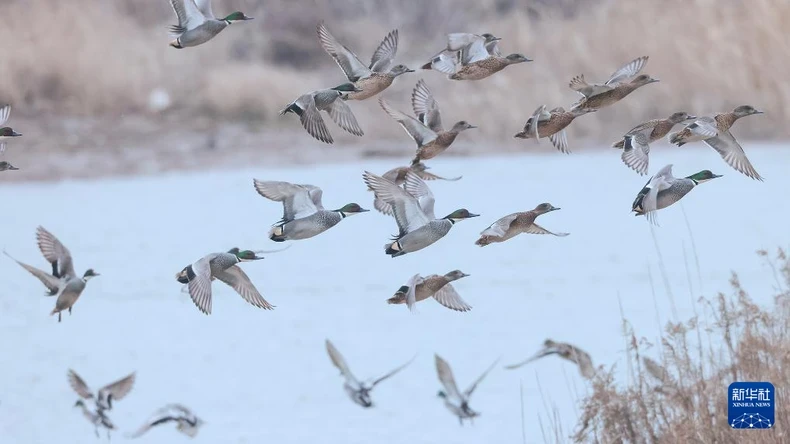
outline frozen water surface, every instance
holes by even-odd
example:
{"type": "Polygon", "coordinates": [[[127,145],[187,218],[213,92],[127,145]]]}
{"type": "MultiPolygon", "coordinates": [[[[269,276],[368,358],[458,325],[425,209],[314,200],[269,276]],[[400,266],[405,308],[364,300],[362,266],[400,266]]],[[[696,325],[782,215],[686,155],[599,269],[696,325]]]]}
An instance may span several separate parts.
{"type": "MultiPolygon", "coordinates": [[[[252,187],[252,177],[322,186],[327,209],[355,201],[372,209],[372,196],[360,179],[364,169],[381,174],[395,164],[378,160],[354,164],[212,172],[49,184],[2,185],[3,220],[0,245],[21,261],[46,269],[33,237],[39,223],[59,237],[73,253],[78,274],[91,267],[102,275],[91,281],[71,316],[65,314],[62,324],[48,314],[54,305],[38,281],[7,258],[2,258],[0,292],[3,367],[0,385],[0,432],[4,443],[93,443],[93,428],[72,405],[77,397],[67,384],[66,370],[73,367],[94,389],[137,370],[136,386],[110,413],[119,428],[112,441],[126,441],[122,433],[134,430],[156,409],[169,402],[183,402],[208,422],[192,443],[443,443],[520,442],[519,381],[524,383],[528,442],[542,442],[538,419],[548,424],[547,404],[556,408],[569,435],[578,417],[577,401],[585,392],[585,383],[573,365],[551,357],[511,372],[498,366],[473,394],[471,406],[482,413],[472,426],[460,427],[436,395],[440,386],[434,370],[434,352],[450,362],[462,391],[498,356],[507,365],[534,353],[546,337],[571,342],[589,351],[596,364],[625,366],[619,303],[640,334],[655,340],[661,325],[674,317],[648,223],[628,213],[633,199],[646,180],[623,166],[616,151],[563,156],[544,146],[545,155],[432,160],[433,172],[447,176],[464,175],[460,182],[432,182],[438,216],[463,207],[483,216],[459,223],[445,238],[425,250],[393,259],[384,254],[383,245],[396,230],[395,221],[374,211],[348,218],[326,233],[243,267],[276,310],[264,311],[248,305],[228,287],[215,282],[213,315],[202,315],[173,278],[180,269],[206,253],[233,248],[272,249],[284,246],[267,240],[267,230],[281,215],[281,206],[259,196],[252,187]],[[413,274],[444,273],[457,268],[471,275],[453,285],[474,308],[470,313],[455,313],[432,301],[420,302],[417,316],[384,301],[413,274]],[[529,209],[546,200],[563,209],[541,217],[538,223],[550,230],[571,232],[569,237],[522,235],[510,241],[481,248],[473,245],[480,231],[504,214],[529,209]],[[342,379],[327,357],[323,341],[328,337],[339,348],[358,378],[377,377],[418,354],[414,364],[373,390],[374,408],[366,410],[352,403],[342,390],[342,379]],[[657,296],[652,297],[651,273],[657,296]]],[[[698,143],[678,151],[656,146],[651,155],[651,173],[672,161],[676,177],[708,169],[725,176],[698,187],[679,204],[659,212],[658,239],[678,319],[692,316],[691,298],[726,290],[731,269],[738,272],[744,285],[760,303],[768,303],[774,281],[754,250],[787,244],[787,192],[790,188],[790,153],[781,147],[747,147],[750,158],[767,182],[755,182],[729,168],[712,149],[698,143]],[[701,269],[698,276],[684,210],[688,217],[701,269]]],[[[169,444],[189,440],[168,425],[151,431],[137,441],[169,444]]]]}

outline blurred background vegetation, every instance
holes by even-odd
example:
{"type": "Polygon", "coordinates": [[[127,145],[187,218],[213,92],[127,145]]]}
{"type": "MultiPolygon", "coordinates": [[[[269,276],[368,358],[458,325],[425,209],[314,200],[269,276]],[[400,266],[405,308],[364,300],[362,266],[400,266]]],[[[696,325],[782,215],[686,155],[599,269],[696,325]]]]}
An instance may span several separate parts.
{"type": "MultiPolygon", "coordinates": [[[[683,110],[699,115],[728,110],[740,104],[751,104],[767,114],[737,128],[738,137],[783,138],[790,135],[790,91],[790,41],[784,28],[790,21],[790,1],[778,0],[213,0],[216,16],[239,10],[257,19],[232,26],[204,46],[179,50],[170,47],[167,26],[176,22],[168,1],[88,0],[4,0],[0,39],[4,46],[0,77],[0,100],[13,104],[14,116],[33,119],[44,116],[125,118],[130,115],[163,114],[172,119],[209,118],[218,122],[244,122],[267,131],[301,131],[296,119],[278,119],[277,111],[303,92],[344,82],[341,71],[319,45],[314,28],[320,20],[365,62],[390,28],[401,30],[397,61],[416,69],[443,46],[446,32],[490,32],[503,38],[500,46],[505,53],[520,52],[535,60],[531,63],[517,65],[481,82],[453,82],[438,72],[420,71],[400,77],[384,96],[407,111],[411,89],[419,78],[424,78],[437,97],[447,121],[466,119],[480,127],[478,140],[508,140],[540,104],[568,107],[578,96],[567,87],[572,76],[583,72],[589,81],[603,81],[620,65],[643,54],[651,57],[644,71],[662,80],[635,93],[616,106],[576,121],[571,136],[610,143],[638,122],[683,110]],[[171,104],[162,111],[151,111],[150,103],[153,91],[166,92],[171,104]]],[[[367,135],[358,141],[369,144],[372,138],[404,138],[400,128],[379,109],[375,99],[352,104],[367,135]]]]}

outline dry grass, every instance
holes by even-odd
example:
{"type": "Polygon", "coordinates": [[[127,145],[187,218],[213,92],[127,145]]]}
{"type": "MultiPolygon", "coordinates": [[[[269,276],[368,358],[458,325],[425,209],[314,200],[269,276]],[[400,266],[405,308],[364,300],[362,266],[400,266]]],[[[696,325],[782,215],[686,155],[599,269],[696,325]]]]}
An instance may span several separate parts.
{"type": "MultiPolygon", "coordinates": [[[[435,0],[323,0],[215,1],[215,13],[241,10],[259,19],[234,26],[203,47],[180,50],[170,49],[166,26],[175,20],[167,1],[143,2],[7,0],[2,8],[7,19],[0,29],[0,40],[6,44],[0,69],[0,101],[10,101],[20,115],[35,116],[44,113],[85,116],[144,113],[150,92],[159,86],[170,92],[174,106],[167,112],[188,116],[200,114],[231,119],[254,120],[272,128],[276,111],[303,91],[342,83],[343,76],[315,39],[315,24],[323,18],[338,37],[366,61],[388,29],[402,30],[398,60],[416,68],[443,46],[443,33],[456,31],[491,32],[503,37],[503,52],[522,52],[536,61],[512,67],[482,82],[451,82],[435,71],[404,75],[387,94],[398,106],[407,109],[410,90],[419,77],[425,78],[445,110],[445,121],[467,119],[481,127],[479,134],[501,140],[510,139],[537,105],[567,106],[578,98],[566,85],[573,75],[584,72],[590,81],[602,80],[622,63],[641,55],[651,55],[646,71],[662,81],[638,91],[613,108],[579,119],[572,130],[572,138],[614,139],[639,121],[683,110],[699,114],[725,110],[746,102],[768,112],[738,126],[736,132],[744,137],[787,137],[790,133],[790,86],[781,74],[789,71],[790,45],[783,28],[790,19],[790,3],[773,0],[599,0],[595,1],[435,0]]],[[[354,105],[360,114],[369,114],[361,121],[368,135],[405,137],[372,101],[354,105]]]]}
{"type": "Polygon", "coordinates": [[[774,259],[768,259],[768,253],[761,251],[775,273],[777,293],[772,307],[761,307],[755,304],[740,284],[734,272],[730,282],[733,291],[731,295],[720,294],[712,301],[701,299],[704,313],[685,322],[668,324],[657,348],[659,358],[644,356],[652,346],[645,338],[638,339],[632,327],[624,320],[624,334],[628,343],[629,382],[625,388],[615,382],[613,371],[604,372],[594,380],[591,395],[584,400],[579,428],[573,438],[577,442],[624,443],[744,443],[776,444],[790,442],[790,417],[782,404],[787,398],[790,381],[790,260],[781,248],[774,259]],[[727,422],[727,387],[733,381],[768,381],[773,383],[777,392],[776,426],[774,430],[750,432],[730,429],[727,422]]]}

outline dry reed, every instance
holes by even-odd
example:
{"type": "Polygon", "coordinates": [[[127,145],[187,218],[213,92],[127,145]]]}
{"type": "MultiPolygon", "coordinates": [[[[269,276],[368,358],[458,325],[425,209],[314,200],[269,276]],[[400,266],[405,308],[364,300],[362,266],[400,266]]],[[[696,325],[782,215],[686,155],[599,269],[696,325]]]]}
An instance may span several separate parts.
{"type": "Polygon", "coordinates": [[[768,381],[774,384],[778,401],[787,399],[790,383],[790,260],[781,248],[773,259],[764,251],[757,252],[765,258],[777,277],[777,291],[771,307],[762,307],[755,304],[733,273],[730,282],[733,292],[730,296],[722,293],[712,300],[699,299],[707,314],[713,320],[712,325],[706,325],[695,316],[687,321],[667,323],[659,348],[660,359],[643,355],[652,345],[644,338],[638,339],[632,327],[624,320],[624,334],[628,342],[628,365],[633,368],[631,381],[624,387],[615,380],[614,371],[604,371],[593,380],[592,394],[583,400],[581,421],[573,438],[575,442],[622,443],[744,443],[776,444],[790,442],[790,416],[783,414],[784,406],[777,406],[775,429],[749,432],[731,429],[727,422],[727,387],[733,381],[768,381]],[[701,339],[703,332],[712,339],[704,345],[701,339]]]}

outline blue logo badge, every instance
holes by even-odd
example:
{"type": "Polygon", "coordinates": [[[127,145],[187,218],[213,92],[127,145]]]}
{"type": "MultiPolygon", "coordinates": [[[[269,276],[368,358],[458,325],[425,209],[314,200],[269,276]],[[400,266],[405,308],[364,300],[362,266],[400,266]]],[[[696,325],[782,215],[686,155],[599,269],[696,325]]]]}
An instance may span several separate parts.
{"type": "Polygon", "coordinates": [[[774,427],[776,402],[775,397],[775,390],[773,384],[769,382],[733,382],[728,389],[728,422],[730,427],[734,429],[769,429],[774,427]]]}

